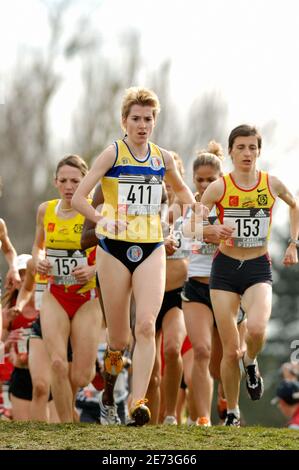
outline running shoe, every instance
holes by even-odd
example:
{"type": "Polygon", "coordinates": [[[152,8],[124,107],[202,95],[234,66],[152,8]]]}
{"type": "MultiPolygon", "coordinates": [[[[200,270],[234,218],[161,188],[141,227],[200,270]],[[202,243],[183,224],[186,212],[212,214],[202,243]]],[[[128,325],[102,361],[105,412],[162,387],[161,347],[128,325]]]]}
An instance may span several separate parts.
{"type": "Polygon", "coordinates": [[[202,427],[210,427],[211,425],[210,419],[206,417],[202,417],[198,418],[198,425],[202,427]]]}
{"type": "Polygon", "coordinates": [[[129,426],[142,426],[149,422],[151,417],[150,409],[144,404],[148,402],[147,398],[139,400],[135,403],[134,409],[133,407],[130,412],[131,416],[131,420],[126,424],[129,426]]]}
{"type": "Polygon", "coordinates": [[[240,419],[237,417],[236,417],[234,413],[227,413],[227,416],[225,420],[224,425],[227,426],[240,427],[240,419]]]}
{"type": "Polygon", "coordinates": [[[100,417],[100,423],[103,425],[120,425],[121,423],[120,418],[118,417],[116,404],[111,405],[107,405],[103,403],[103,395],[104,391],[101,391],[100,395],[99,395],[100,417]]]}
{"type": "Polygon", "coordinates": [[[175,416],[174,416],[168,415],[170,416],[166,416],[163,422],[164,425],[177,425],[177,420],[175,416]]]}
{"type": "Polygon", "coordinates": [[[257,361],[256,362],[255,364],[250,364],[252,365],[245,366],[244,362],[244,358],[243,361],[246,378],[246,385],[247,391],[249,396],[253,401],[258,400],[261,398],[264,392],[264,387],[263,380],[260,374],[257,361]]]}

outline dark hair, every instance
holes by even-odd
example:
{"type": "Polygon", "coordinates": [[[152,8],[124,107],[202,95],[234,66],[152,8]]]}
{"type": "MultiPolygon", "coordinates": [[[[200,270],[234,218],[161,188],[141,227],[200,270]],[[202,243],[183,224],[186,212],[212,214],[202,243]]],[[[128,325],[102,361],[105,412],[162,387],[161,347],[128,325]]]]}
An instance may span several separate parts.
{"type": "Polygon", "coordinates": [[[86,163],[80,156],[76,155],[67,155],[59,161],[58,165],[57,165],[55,174],[55,178],[57,178],[58,172],[61,167],[66,165],[79,169],[83,177],[88,173],[88,167],[86,163]]]}
{"type": "Polygon", "coordinates": [[[260,150],[262,146],[262,138],[259,132],[255,126],[253,126],[246,124],[242,124],[232,130],[229,136],[228,142],[228,146],[229,152],[230,152],[233,146],[234,142],[236,138],[242,136],[242,137],[255,136],[257,137],[258,145],[258,149],[260,150]]]}

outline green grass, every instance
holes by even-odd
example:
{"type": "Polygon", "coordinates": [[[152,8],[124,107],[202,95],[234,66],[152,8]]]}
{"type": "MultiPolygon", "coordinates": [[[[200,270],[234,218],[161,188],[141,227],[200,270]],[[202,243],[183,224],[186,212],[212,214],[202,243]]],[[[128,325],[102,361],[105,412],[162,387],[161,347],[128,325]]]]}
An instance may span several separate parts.
{"type": "Polygon", "coordinates": [[[116,427],[82,424],[61,424],[51,425],[27,422],[0,422],[0,449],[13,450],[19,449],[42,450],[70,450],[74,449],[83,450],[99,449],[108,450],[184,450],[223,450],[227,449],[236,450],[275,450],[280,449],[284,450],[299,449],[299,432],[286,429],[256,427],[232,428],[219,427],[205,428],[181,426],[148,426],[140,428],[128,428],[124,426],[116,427]]]}

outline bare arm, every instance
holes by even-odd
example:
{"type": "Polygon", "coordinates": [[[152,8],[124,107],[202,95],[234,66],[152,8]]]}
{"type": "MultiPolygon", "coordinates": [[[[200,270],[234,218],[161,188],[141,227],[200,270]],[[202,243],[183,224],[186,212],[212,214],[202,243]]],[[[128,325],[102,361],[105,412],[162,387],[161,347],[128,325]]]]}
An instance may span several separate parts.
{"type": "Polygon", "coordinates": [[[293,243],[298,240],[299,230],[299,206],[298,201],[292,194],[286,186],[277,178],[273,176],[269,177],[270,186],[271,190],[281,199],[289,206],[290,228],[290,236],[293,241],[289,245],[285,253],[284,257],[283,262],[286,266],[298,263],[298,256],[296,243],[293,243]]]}
{"type": "Polygon", "coordinates": [[[51,267],[50,263],[45,257],[45,242],[44,219],[45,213],[48,203],[49,202],[43,202],[39,207],[37,212],[36,227],[35,237],[33,246],[32,251],[32,257],[35,268],[40,274],[47,274],[51,267]]]}
{"type": "Polygon", "coordinates": [[[79,185],[72,199],[72,207],[75,209],[95,224],[103,218],[98,211],[88,204],[87,198],[90,192],[101,179],[113,165],[115,160],[115,149],[114,145],[110,145],[99,155],[91,169],[88,173],[83,179],[79,185]]]}
{"type": "Polygon", "coordinates": [[[21,281],[17,267],[17,256],[16,251],[13,246],[9,238],[6,225],[4,220],[0,219],[0,239],[2,246],[2,250],[3,252],[9,267],[6,277],[5,288],[18,287],[21,281]]]}
{"type": "Polygon", "coordinates": [[[163,149],[161,149],[164,159],[166,168],[165,181],[170,184],[178,199],[182,204],[192,204],[196,202],[194,196],[189,188],[183,180],[175,164],[173,156],[170,153],[163,149]]]}
{"type": "Polygon", "coordinates": [[[224,184],[222,178],[219,178],[219,179],[215,181],[210,184],[209,185],[204,192],[201,199],[201,202],[211,210],[215,205],[222,198],[224,191],[224,184]]]}
{"type": "MultiPolygon", "coordinates": [[[[95,233],[96,223],[88,219],[85,219],[84,222],[81,239],[81,248],[85,250],[86,249],[97,245],[98,241],[95,233]]],[[[96,187],[93,197],[92,203],[92,207],[96,209],[99,205],[103,204],[104,200],[102,189],[99,183],[96,187]]]]}

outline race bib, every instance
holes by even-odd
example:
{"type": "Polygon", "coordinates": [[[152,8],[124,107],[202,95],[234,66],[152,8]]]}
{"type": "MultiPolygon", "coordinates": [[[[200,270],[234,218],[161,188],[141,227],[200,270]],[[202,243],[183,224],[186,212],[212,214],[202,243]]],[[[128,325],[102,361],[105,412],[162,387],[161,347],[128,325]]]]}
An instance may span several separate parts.
{"type": "Polygon", "coordinates": [[[174,228],[172,232],[172,234],[176,241],[176,245],[177,249],[174,253],[173,255],[167,256],[167,259],[183,259],[189,256],[189,254],[191,250],[191,244],[192,240],[189,238],[184,237],[182,232],[183,224],[183,219],[181,216],[175,223],[174,228]]]}
{"type": "Polygon", "coordinates": [[[52,267],[51,273],[50,274],[52,279],[51,279],[54,284],[73,285],[79,284],[75,277],[71,274],[74,268],[87,265],[87,259],[86,255],[79,250],[63,250],[47,249],[46,254],[49,261],[52,267]]]}
{"type": "Polygon", "coordinates": [[[259,209],[251,208],[249,209],[236,210],[230,209],[224,211],[224,216],[223,223],[235,229],[231,238],[224,242],[229,246],[242,247],[257,247],[266,245],[270,222],[270,213],[269,209],[259,209]]]}
{"type": "Polygon", "coordinates": [[[136,216],[141,215],[157,215],[160,210],[162,194],[162,180],[160,176],[144,175],[120,175],[118,185],[118,206],[120,212],[124,212],[128,215],[132,215],[136,216]]]}

